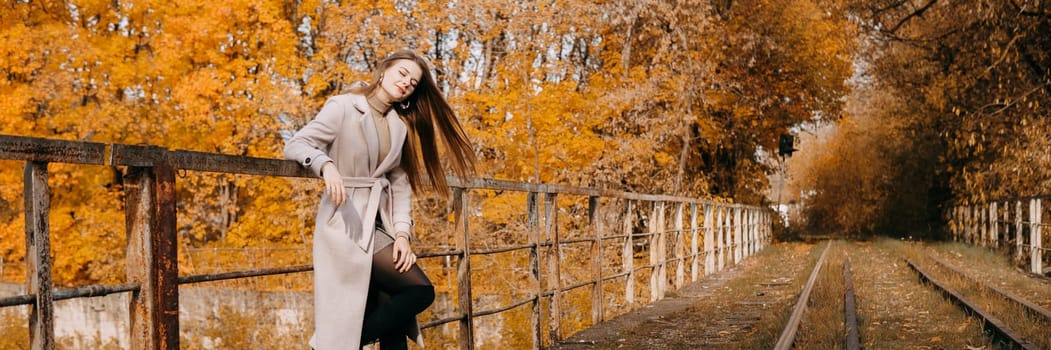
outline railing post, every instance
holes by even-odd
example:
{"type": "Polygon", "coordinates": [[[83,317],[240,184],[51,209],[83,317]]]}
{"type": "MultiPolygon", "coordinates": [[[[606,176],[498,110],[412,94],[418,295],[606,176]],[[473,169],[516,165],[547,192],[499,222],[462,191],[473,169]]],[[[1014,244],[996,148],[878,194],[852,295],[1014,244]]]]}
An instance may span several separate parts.
{"type": "Polygon", "coordinates": [[[978,246],[984,246],[983,241],[983,236],[981,228],[981,212],[979,204],[975,204],[971,206],[973,231],[972,229],[972,244],[978,246]]]}
{"type": "Polygon", "coordinates": [[[956,216],[955,218],[956,211],[956,207],[950,207],[947,211],[945,215],[946,221],[947,222],[950,235],[953,241],[956,241],[956,216]]]}
{"type": "Polygon", "coordinates": [[[743,259],[751,256],[752,243],[751,234],[753,226],[752,217],[751,218],[752,212],[749,208],[742,208],[743,230],[742,228],[743,236],[742,240],[743,246],[743,259]]]}
{"type": "Polygon", "coordinates": [[[725,214],[726,208],[718,205],[716,213],[717,224],[716,228],[717,232],[716,238],[717,250],[717,258],[718,260],[717,271],[723,271],[725,266],[725,250],[726,246],[725,242],[725,233],[726,231],[725,226],[728,222],[728,215],[725,214]]]}
{"type": "Polygon", "coordinates": [[[1003,226],[1003,234],[1002,232],[1003,241],[1005,245],[1005,249],[1010,250],[1011,237],[1010,216],[1010,201],[1004,201],[1000,210],[1002,213],[1002,218],[1001,223],[1003,226]]]}
{"type": "Polygon", "coordinates": [[[742,235],[744,227],[742,219],[742,207],[735,205],[733,209],[734,214],[733,221],[734,221],[733,232],[734,266],[739,264],[743,257],[742,251],[743,249],[743,242],[742,235]]]}
{"type": "Polygon", "coordinates": [[[960,219],[959,215],[960,211],[958,206],[954,206],[952,210],[952,220],[951,218],[952,226],[951,224],[953,235],[953,239],[956,243],[960,241],[960,228],[961,228],[959,219],[960,219]]]}
{"type": "Polygon", "coordinates": [[[704,205],[705,214],[704,223],[704,234],[703,241],[705,256],[705,267],[704,265],[705,276],[713,274],[715,271],[715,263],[714,238],[715,232],[714,225],[714,204],[710,203],[704,205]]]}
{"type": "Polygon", "coordinates": [[[659,254],[659,248],[661,240],[661,233],[658,228],[658,207],[660,202],[654,201],[651,206],[648,220],[649,234],[649,265],[651,266],[650,273],[650,303],[660,299],[658,296],[660,289],[657,281],[660,279],[660,269],[662,265],[662,260],[659,254]]]}
{"type": "Polygon", "coordinates": [[[659,268],[658,285],[658,299],[663,299],[667,288],[667,284],[668,280],[667,275],[667,255],[668,235],[666,223],[665,201],[659,201],[657,205],[657,214],[658,246],[658,262],[659,268]]]}
{"type": "Polygon", "coordinates": [[[998,202],[990,202],[989,205],[989,212],[988,212],[990,227],[990,236],[992,247],[999,248],[999,232],[998,227],[999,223],[998,210],[998,202]]]}
{"type": "Polygon", "coordinates": [[[1023,204],[1021,200],[1016,200],[1015,231],[1015,236],[1016,250],[1015,259],[1017,263],[1023,261],[1023,243],[1024,239],[1023,232],[1023,204]]]}
{"type": "Polygon", "coordinates": [[[758,213],[759,217],[759,222],[760,226],[759,231],[758,247],[757,252],[761,251],[765,249],[767,245],[767,240],[770,235],[772,235],[772,228],[773,230],[772,222],[769,211],[763,210],[758,213]]]}
{"type": "Polygon", "coordinates": [[[756,223],[756,209],[748,209],[744,211],[747,216],[748,227],[747,234],[747,239],[748,249],[745,250],[744,256],[750,256],[756,253],[756,228],[760,227],[756,223]]]}
{"type": "Polygon", "coordinates": [[[531,272],[531,276],[534,283],[534,299],[531,305],[531,310],[532,342],[534,350],[538,350],[543,348],[542,326],[541,315],[541,301],[543,293],[542,279],[539,254],[540,246],[540,235],[538,222],[539,218],[537,196],[537,192],[529,192],[527,196],[527,204],[528,216],[527,227],[529,243],[533,246],[530,250],[529,261],[531,272]]]}
{"type": "Polygon", "coordinates": [[[603,263],[602,242],[603,220],[602,222],[601,205],[597,196],[589,196],[589,219],[594,237],[591,247],[592,265],[592,274],[595,281],[592,291],[592,324],[599,324],[603,319],[604,307],[603,294],[602,263],[603,263]]]}
{"type": "Polygon", "coordinates": [[[457,228],[463,229],[459,234],[455,235],[457,248],[464,253],[459,263],[457,271],[458,291],[458,305],[464,316],[459,322],[460,338],[460,349],[468,350],[474,349],[473,326],[473,300],[471,278],[471,263],[469,217],[470,213],[468,192],[462,188],[454,188],[453,195],[459,205],[454,209],[458,212],[456,217],[459,221],[457,228]]]}
{"type": "Polygon", "coordinates": [[[696,203],[690,203],[690,216],[691,238],[691,247],[690,256],[692,257],[691,262],[691,282],[698,280],[698,271],[700,267],[698,253],[698,237],[697,216],[698,212],[696,203]]]}
{"type": "Polygon", "coordinates": [[[748,256],[751,256],[757,253],[759,249],[758,243],[759,239],[760,221],[760,212],[756,209],[753,208],[748,211],[751,213],[751,218],[752,228],[750,233],[751,235],[751,250],[748,256]]]}
{"type": "Polygon", "coordinates": [[[622,263],[624,271],[627,275],[625,281],[625,303],[629,305],[634,304],[635,300],[635,295],[634,286],[635,276],[633,263],[634,255],[634,251],[632,235],[633,225],[632,220],[633,204],[633,200],[626,200],[626,208],[623,221],[625,238],[622,253],[622,263]]]}
{"type": "Polygon", "coordinates": [[[24,169],[25,236],[26,244],[26,293],[35,295],[35,303],[31,306],[29,319],[30,349],[35,350],[55,349],[52,273],[49,224],[50,189],[48,183],[48,162],[28,161],[24,169]]]}
{"type": "Polygon", "coordinates": [[[562,339],[561,334],[561,309],[562,299],[561,292],[562,286],[560,274],[561,250],[557,220],[558,212],[556,208],[557,202],[557,193],[545,193],[545,232],[551,244],[547,256],[549,275],[549,284],[552,289],[552,298],[550,303],[549,336],[552,344],[557,344],[562,339]]]}
{"type": "Polygon", "coordinates": [[[178,261],[177,254],[175,180],[174,171],[166,161],[159,161],[152,167],[130,167],[125,178],[127,241],[127,274],[129,282],[140,284],[139,292],[132,293],[129,307],[131,322],[131,349],[179,349],[178,261]]]}
{"type": "Polygon", "coordinates": [[[979,244],[984,247],[989,247],[989,221],[988,212],[982,204],[975,204],[974,206],[975,216],[977,220],[978,228],[978,242],[982,242],[979,244]]]}
{"type": "Polygon", "coordinates": [[[673,228],[676,232],[674,236],[674,251],[677,263],[676,264],[676,272],[673,289],[677,290],[685,285],[685,266],[684,247],[682,243],[685,236],[683,232],[684,227],[683,218],[685,203],[681,202],[677,203],[674,217],[673,228]]]}
{"type": "Polygon", "coordinates": [[[1031,215],[1030,243],[1031,265],[1031,272],[1039,275],[1043,275],[1042,256],[1042,234],[1041,230],[1042,222],[1042,218],[1041,199],[1031,199],[1030,209],[1031,215]]]}

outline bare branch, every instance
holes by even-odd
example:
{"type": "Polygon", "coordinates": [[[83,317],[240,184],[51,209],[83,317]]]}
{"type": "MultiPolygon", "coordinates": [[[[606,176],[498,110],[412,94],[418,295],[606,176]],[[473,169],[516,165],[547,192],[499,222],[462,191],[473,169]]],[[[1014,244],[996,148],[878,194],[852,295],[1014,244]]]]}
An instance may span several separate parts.
{"type": "Polygon", "coordinates": [[[1051,16],[1051,12],[1046,12],[1042,11],[1033,11],[1027,10],[1022,6],[1017,3],[1016,0],[1010,0],[1009,2],[1020,15],[1028,16],[1033,17],[1046,17],[1051,16]]]}
{"type": "Polygon", "coordinates": [[[937,0],[930,0],[929,2],[919,9],[910,14],[897,23],[889,32],[895,32],[908,21],[915,17],[920,16],[925,12],[937,2],[937,0]]]}

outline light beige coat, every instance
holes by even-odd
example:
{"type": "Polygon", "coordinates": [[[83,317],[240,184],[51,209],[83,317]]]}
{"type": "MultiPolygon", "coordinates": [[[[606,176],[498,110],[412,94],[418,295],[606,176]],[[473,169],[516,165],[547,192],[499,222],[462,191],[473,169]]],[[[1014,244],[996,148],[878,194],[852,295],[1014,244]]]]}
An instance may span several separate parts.
{"type": "MultiPolygon", "coordinates": [[[[387,232],[411,232],[411,189],[407,176],[400,166],[402,146],[406,139],[407,127],[393,109],[387,115],[392,147],[385,159],[378,159],[379,143],[375,124],[367,112],[369,108],[364,95],[346,94],[330,98],[313,120],[296,133],[286,144],[284,151],[285,158],[296,161],[320,176],[322,165],[332,161],[344,179],[349,201],[336,208],[327,194],[323,195],[318,209],[313,244],[315,328],[310,344],[315,350],[359,349],[363,319],[369,287],[375,216],[377,211],[387,232]]],[[[417,323],[408,336],[423,346],[417,323]]]]}

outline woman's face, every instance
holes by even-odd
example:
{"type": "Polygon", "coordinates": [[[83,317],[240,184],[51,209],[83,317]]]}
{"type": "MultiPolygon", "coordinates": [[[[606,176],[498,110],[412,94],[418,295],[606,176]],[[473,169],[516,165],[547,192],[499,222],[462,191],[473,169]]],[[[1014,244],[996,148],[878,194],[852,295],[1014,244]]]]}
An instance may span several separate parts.
{"type": "Polygon", "coordinates": [[[404,100],[413,93],[418,83],[422,76],[422,69],[414,60],[402,59],[394,62],[387,70],[383,72],[380,87],[391,97],[393,102],[400,102],[404,100]]]}

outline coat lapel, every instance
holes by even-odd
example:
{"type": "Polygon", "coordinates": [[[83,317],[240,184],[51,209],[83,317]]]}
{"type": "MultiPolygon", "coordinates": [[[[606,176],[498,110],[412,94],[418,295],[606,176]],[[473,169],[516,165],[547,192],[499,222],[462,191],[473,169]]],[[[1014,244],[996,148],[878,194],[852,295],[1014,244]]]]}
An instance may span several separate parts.
{"type": "Polygon", "coordinates": [[[363,133],[365,137],[369,162],[369,172],[373,173],[377,170],[378,162],[379,143],[375,124],[369,114],[371,113],[366,100],[364,96],[360,95],[352,95],[355,96],[354,105],[355,108],[362,112],[362,117],[363,133]]]}

